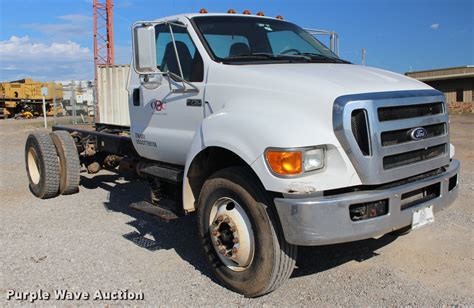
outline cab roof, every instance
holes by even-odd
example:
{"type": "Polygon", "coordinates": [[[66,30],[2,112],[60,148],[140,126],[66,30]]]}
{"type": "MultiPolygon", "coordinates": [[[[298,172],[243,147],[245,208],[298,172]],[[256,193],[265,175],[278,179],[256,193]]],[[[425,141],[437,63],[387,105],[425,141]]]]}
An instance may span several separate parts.
{"type": "Polygon", "coordinates": [[[252,14],[251,15],[247,14],[241,14],[221,13],[183,13],[185,14],[181,14],[164,17],[156,19],[155,21],[161,21],[172,20],[182,18],[186,18],[190,19],[196,17],[216,16],[227,17],[232,17],[239,16],[237,17],[258,18],[264,18],[276,20],[280,20],[275,17],[265,16],[260,16],[252,14]]]}

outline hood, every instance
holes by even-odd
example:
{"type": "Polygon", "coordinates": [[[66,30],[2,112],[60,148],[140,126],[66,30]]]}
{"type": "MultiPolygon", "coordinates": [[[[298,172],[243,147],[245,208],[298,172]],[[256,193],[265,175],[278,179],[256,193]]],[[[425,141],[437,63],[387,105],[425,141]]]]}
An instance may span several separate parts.
{"type": "Polygon", "coordinates": [[[290,64],[270,64],[248,65],[224,65],[220,64],[210,76],[211,79],[218,78],[219,82],[236,84],[253,88],[268,89],[292,92],[312,92],[317,91],[319,95],[329,94],[334,98],[342,95],[364,93],[424,89],[432,89],[428,85],[403,75],[375,68],[349,64],[302,63],[292,63],[290,64]],[[223,69],[223,74],[218,73],[223,69]]]}
{"type": "MultiPolygon", "coordinates": [[[[429,89],[427,85],[405,76],[373,68],[346,64],[273,64],[251,65],[226,65],[215,63],[209,66],[204,99],[210,106],[202,125],[203,146],[216,146],[229,149],[260,170],[257,174],[267,174],[263,156],[264,151],[269,148],[292,148],[325,145],[326,151],[326,160],[332,162],[323,170],[303,179],[309,183],[317,183],[320,190],[357,185],[362,183],[334,132],[333,125],[333,105],[336,98],[343,95],[366,93],[429,89]]],[[[263,183],[273,183],[274,177],[268,174],[268,182],[263,178],[263,183]]],[[[276,191],[285,190],[281,186],[276,191]]],[[[297,178],[291,181],[297,182],[297,178]]]]}

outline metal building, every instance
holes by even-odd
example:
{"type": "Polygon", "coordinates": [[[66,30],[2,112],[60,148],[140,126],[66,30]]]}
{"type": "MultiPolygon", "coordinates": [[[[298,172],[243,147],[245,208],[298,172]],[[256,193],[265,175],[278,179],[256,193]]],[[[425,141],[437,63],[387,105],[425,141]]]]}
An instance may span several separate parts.
{"type": "Polygon", "coordinates": [[[406,73],[407,76],[417,79],[441,91],[445,94],[450,111],[455,112],[474,112],[474,65],[470,65],[466,66],[446,68],[411,72],[406,73]]]}

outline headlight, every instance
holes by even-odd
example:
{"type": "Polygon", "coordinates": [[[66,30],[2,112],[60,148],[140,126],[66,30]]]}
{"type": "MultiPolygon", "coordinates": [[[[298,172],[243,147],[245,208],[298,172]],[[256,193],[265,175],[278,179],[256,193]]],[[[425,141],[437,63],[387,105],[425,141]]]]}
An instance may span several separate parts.
{"type": "Polygon", "coordinates": [[[311,171],[323,168],[324,166],[324,148],[316,148],[314,149],[308,150],[304,152],[303,157],[303,167],[305,172],[307,171],[311,171]]]}
{"type": "Polygon", "coordinates": [[[308,172],[324,168],[325,154],[324,147],[310,147],[312,148],[290,149],[277,149],[273,148],[269,149],[265,152],[265,157],[268,165],[273,173],[284,176],[290,176],[303,174],[304,172],[308,172]]]}

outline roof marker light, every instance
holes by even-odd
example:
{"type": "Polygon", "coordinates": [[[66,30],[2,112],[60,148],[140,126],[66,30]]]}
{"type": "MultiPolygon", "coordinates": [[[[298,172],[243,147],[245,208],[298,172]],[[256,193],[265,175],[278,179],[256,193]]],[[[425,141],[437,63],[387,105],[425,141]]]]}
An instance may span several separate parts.
{"type": "Polygon", "coordinates": [[[199,12],[200,13],[205,14],[203,13],[208,13],[208,12],[205,8],[201,8],[199,12]]]}
{"type": "Polygon", "coordinates": [[[265,12],[260,11],[255,15],[260,16],[265,16],[264,13],[265,12]]]}
{"type": "Polygon", "coordinates": [[[242,14],[247,15],[251,15],[251,12],[250,11],[246,9],[247,10],[244,10],[242,14]]]}
{"type": "Polygon", "coordinates": [[[275,17],[277,18],[276,19],[284,20],[282,19],[284,19],[283,16],[279,15],[275,17]]]}
{"type": "Polygon", "coordinates": [[[233,9],[229,9],[227,12],[227,13],[232,14],[236,14],[236,11],[233,9]]]}

